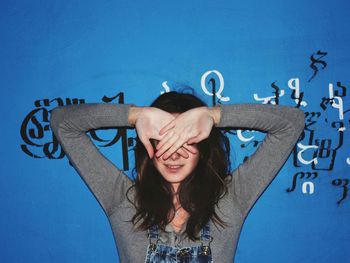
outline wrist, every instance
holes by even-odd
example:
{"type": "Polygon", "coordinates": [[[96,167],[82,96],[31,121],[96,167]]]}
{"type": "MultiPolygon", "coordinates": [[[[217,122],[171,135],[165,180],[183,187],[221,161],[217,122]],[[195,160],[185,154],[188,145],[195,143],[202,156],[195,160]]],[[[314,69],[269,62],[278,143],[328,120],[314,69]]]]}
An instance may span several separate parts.
{"type": "Polygon", "coordinates": [[[214,124],[215,126],[219,124],[220,122],[221,114],[221,110],[219,106],[214,106],[216,107],[209,108],[209,113],[212,118],[213,118],[214,124]]]}
{"type": "Polygon", "coordinates": [[[137,119],[142,109],[142,107],[132,106],[129,108],[128,121],[131,126],[135,126],[136,122],[137,119]]]}

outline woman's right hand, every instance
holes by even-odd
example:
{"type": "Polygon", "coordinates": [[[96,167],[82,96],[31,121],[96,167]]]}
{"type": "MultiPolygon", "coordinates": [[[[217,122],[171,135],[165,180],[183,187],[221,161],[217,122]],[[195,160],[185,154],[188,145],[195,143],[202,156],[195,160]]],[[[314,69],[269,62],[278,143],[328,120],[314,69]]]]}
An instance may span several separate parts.
{"type": "Polygon", "coordinates": [[[199,143],[201,141],[205,139],[209,136],[212,129],[215,124],[219,123],[220,119],[220,108],[218,107],[211,108],[207,107],[198,107],[189,110],[181,114],[164,127],[161,130],[160,134],[163,138],[156,147],[157,151],[156,155],[158,158],[162,155],[164,160],[168,158],[182,146],[185,142],[189,144],[199,143]],[[167,134],[166,137],[162,135],[167,134]]]}
{"type": "MultiPolygon", "coordinates": [[[[157,108],[151,107],[131,107],[130,112],[130,122],[135,125],[136,130],[139,138],[144,145],[147,151],[150,158],[152,159],[154,155],[154,149],[149,139],[154,139],[159,141],[167,134],[159,135],[160,130],[176,118],[173,115],[167,112],[157,108]]],[[[184,147],[179,148],[177,152],[186,159],[189,155],[186,150],[191,152],[196,151],[193,147],[187,145],[183,145],[184,147]]]]}

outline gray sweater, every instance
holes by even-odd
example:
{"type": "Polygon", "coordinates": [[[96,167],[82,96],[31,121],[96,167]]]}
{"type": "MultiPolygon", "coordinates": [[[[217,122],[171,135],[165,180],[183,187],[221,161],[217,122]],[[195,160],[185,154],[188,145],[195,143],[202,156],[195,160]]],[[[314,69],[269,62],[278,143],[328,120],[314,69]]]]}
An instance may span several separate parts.
{"type": "MultiPolygon", "coordinates": [[[[252,206],[274,178],[287,159],[304,128],[304,113],[299,109],[287,106],[251,104],[237,104],[235,105],[221,105],[221,119],[217,127],[230,127],[240,129],[254,129],[268,132],[263,142],[251,156],[233,172],[233,180],[228,186],[229,191],[219,203],[219,207],[215,209],[218,214],[228,225],[224,229],[210,222],[212,241],[211,246],[214,263],[228,263],[233,261],[239,236],[243,222],[252,206]]],[[[130,127],[128,120],[129,109],[130,105],[106,104],[85,104],[59,107],[52,111],[51,120],[51,127],[72,164],[91,190],[103,208],[111,224],[119,254],[121,263],[140,263],[145,261],[146,251],[148,243],[147,231],[136,231],[132,223],[128,222],[135,213],[135,209],[126,197],[126,192],[133,182],[119,169],[99,151],[86,134],[87,130],[105,127],[130,127]]],[[[191,246],[199,244],[188,239],[185,234],[184,229],[176,234],[170,225],[160,235],[160,242],[170,246],[191,246]]],[[[135,193],[131,191],[131,196],[135,193]]]]}

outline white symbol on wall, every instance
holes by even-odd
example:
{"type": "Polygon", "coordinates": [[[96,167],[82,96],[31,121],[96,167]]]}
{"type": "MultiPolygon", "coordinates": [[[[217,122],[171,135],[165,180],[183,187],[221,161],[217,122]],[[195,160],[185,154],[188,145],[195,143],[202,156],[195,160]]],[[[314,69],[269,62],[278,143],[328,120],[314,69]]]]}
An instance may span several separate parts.
{"type": "Polygon", "coordinates": [[[346,160],[346,162],[349,166],[350,164],[350,158],[349,156],[346,160]]]}
{"type": "MultiPolygon", "coordinates": [[[[238,129],[237,132],[237,136],[240,141],[244,142],[248,142],[254,139],[254,136],[248,137],[250,138],[244,137],[243,133],[242,135],[243,131],[240,129],[238,129]]],[[[253,130],[252,132],[254,132],[253,130]]]]}
{"type": "Polygon", "coordinates": [[[310,182],[304,182],[302,185],[302,193],[305,194],[313,194],[314,192],[314,183],[310,182]]]}
{"type": "MultiPolygon", "coordinates": [[[[332,101],[331,105],[333,106],[331,107],[338,109],[339,120],[343,120],[344,119],[343,108],[343,102],[342,98],[338,96],[334,96],[333,85],[332,83],[329,83],[329,97],[332,101]]],[[[345,127],[343,127],[338,130],[340,131],[344,131],[345,129],[345,127]]]]}
{"type": "Polygon", "coordinates": [[[167,81],[165,81],[162,83],[162,87],[163,87],[165,91],[161,91],[160,94],[162,94],[170,92],[170,88],[167,83],[167,81]]]}
{"type": "MultiPolygon", "coordinates": [[[[300,83],[299,78],[291,78],[288,82],[288,87],[293,90],[295,91],[295,102],[297,105],[300,99],[300,83]]],[[[301,101],[300,104],[302,106],[307,106],[307,102],[305,101],[301,101]]]]}
{"type": "Polygon", "coordinates": [[[318,149],[318,146],[316,145],[303,145],[302,143],[298,143],[297,145],[301,150],[298,152],[297,157],[299,161],[303,164],[307,165],[308,164],[314,163],[315,165],[318,164],[317,157],[310,160],[306,160],[302,157],[302,153],[307,150],[310,149],[318,149]]]}
{"type": "MultiPolygon", "coordinates": [[[[275,104],[277,103],[272,99],[275,99],[277,97],[276,95],[264,97],[258,97],[260,96],[256,93],[254,93],[253,96],[256,101],[262,101],[262,104],[266,104],[270,102],[270,104],[276,105],[275,104]]],[[[284,96],[285,93],[283,89],[281,89],[280,91],[279,89],[279,94],[278,96],[280,97],[284,96]]]]}
{"type": "Polygon", "coordinates": [[[231,98],[222,96],[222,93],[224,89],[224,79],[222,75],[219,71],[215,70],[209,70],[202,75],[201,80],[201,87],[205,94],[206,94],[209,96],[214,96],[214,94],[208,91],[207,87],[206,86],[206,79],[208,76],[209,75],[213,73],[216,74],[219,80],[219,88],[217,92],[215,94],[217,98],[221,101],[226,102],[230,100],[230,99],[231,98]]]}

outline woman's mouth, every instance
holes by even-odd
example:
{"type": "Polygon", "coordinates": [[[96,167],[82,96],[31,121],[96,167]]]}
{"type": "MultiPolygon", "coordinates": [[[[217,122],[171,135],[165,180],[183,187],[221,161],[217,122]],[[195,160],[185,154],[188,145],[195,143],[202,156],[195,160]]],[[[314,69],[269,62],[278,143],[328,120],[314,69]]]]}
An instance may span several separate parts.
{"type": "Polygon", "coordinates": [[[174,173],[178,172],[184,165],[168,165],[164,164],[168,171],[174,173]]]}

